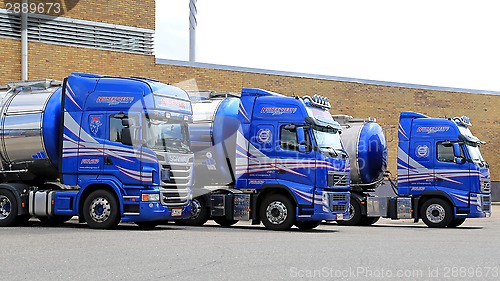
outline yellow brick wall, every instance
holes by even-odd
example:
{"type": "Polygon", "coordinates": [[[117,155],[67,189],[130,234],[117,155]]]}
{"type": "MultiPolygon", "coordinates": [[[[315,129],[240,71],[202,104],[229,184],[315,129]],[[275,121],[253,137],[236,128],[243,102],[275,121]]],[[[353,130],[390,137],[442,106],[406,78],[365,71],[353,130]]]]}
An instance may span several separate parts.
{"type": "MultiPolygon", "coordinates": [[[[48,3],[56,3],[60,4],[64,12],[61,16],[72,18],[116,24],[124,25],[143,28],[155,29],[155,0],[49,0],[28,0],[28,4],[40,4],[45,5],[45,12],[49,9],[48,3]]],[[[0,0],[0,8],[5,8],[5,3],[21,2],[21,0],[0,0]]],[[[55,15],[53,10],[47,15],[55,15]]]]}
{"type": "MultiPolygon", "coordinates": [[[[489,143],[482,148],[486,160],[491,164],[492,180],[500,181],[500,165],[499,161],[500,149],[500,136],[499,132],[500,118],[500,96],[445,92],[341,82],[282,76],[165,65],[155,65],[154,56],[137,55],[117,52],[96,50],[29,42],[29,79],[45,78],[60,79],[74,71],[123,76],[138,76],[154,78],[166,83],[174,84],[194,79],[199,89],[239,92],[242,87],[257,87],[289,95],[309,95],[318,94],[328,96],[332,102],[332,114],[345,114],[357,117],[375,117],[382,126],[397,126],[400,111],[415,111],[435,117],[449,117],[465,115],[471,117],[473,125],[472,130],[475,135],[489,143]]],[[[0,83],[4,85],[7,81],[18,80],[20,76],[20,42],[15,40],[0,39],[0,51],[4,56],[0,66],[0,83]]],[[[390,170],[396,171],[397,129],[388,129],[386,133],[389,141],[390,170]]]]}

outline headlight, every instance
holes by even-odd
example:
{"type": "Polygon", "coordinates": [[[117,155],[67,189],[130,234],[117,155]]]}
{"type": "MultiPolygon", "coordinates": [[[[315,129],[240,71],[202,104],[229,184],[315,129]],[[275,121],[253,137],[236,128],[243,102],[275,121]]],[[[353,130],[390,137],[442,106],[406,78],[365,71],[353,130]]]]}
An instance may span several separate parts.
{"type": "Polygon", "coordinates": [[[160,199],[160,195],[158,194],[142,194],[142,201],[149,202],[159,201],[160,199]]]}
{"type": "Polygon", "coordinates": [[[329,194],[327,192],[323,192],[322,195],[322,206],[323,204],[322,208],[324,212],[328,212],[330,211],[329,208],[329,194]]]}

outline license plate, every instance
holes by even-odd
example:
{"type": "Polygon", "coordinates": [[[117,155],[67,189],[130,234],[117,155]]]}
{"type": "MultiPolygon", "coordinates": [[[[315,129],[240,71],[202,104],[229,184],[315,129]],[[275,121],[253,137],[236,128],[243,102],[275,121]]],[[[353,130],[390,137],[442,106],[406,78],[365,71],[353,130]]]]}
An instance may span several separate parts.
{"type": "Polygon", "coordinates": [[[182,214],[182,209],[172,209],[171,214],[171,216],[181,216],[182,214]]]}
{"type": "Polygon", "coordinates": [[[344,219],[344,215],[342,214],[336,214],[336,219],[339,221],[343,221],[344,219]]]}

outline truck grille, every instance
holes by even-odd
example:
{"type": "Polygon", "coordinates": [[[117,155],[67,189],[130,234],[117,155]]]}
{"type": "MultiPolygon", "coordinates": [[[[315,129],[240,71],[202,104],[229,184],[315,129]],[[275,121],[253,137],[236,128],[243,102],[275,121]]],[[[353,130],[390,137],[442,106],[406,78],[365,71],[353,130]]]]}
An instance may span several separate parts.
{"type": "Polygon", "coordinates": [[[161,192],[162,200],[162,204],[168,206],[181,206],[185,205],[188,201],[190,197],[190,190],[188,189],[171,189],[173,190],[169,190],[163,191],[161,192]]]}
{"type": "Polygon", "coordinates": [[[490,212],[491,210],[491,200],[490,196],[484,196],[483,194],[482,199],[482,207],[481,205],[482,210],[486,212],[490,212]]]}
{"type": "Polygon", "coordinates": [[[345,194],[331,194],[331,201],[349,201],[349,195],[345,194]]]}
{"type": "Polygon", "coordinates": [[[481,192],[484,193],[489,193],[491,190],[491,183],[488,181],[485,181],[481,182],[481,192]]]}
{"type": "Polygon", "coordinates": [[[330,204],[330,208],[331,212],[338,213],[344,213],[348,210],[349,206],[350,197],[349,194],[345,193],[331,193],[329,194],[330,204]]]}
{"type": "Polygon", "coordinates": [[[171,164],[162,166],[167,172],[169,174],[161,176],[163,186],[174,187],[186,187],[191,184],[192,170],[192,165],[178,164],[171,163],[171,164]]]}
{"type": "Polygon", "coordinates": [[[162,204],[168,206],[182,206],[186,204],[190,198],[190,188],[192,181],[192,165],[171,163],[166,165],[162,165],[163,169],[167,173],[161,175],[161,188],[162,204]]]}
{"type": "Polygon", "coordinates": [[[347,205],[345,204],[341,204],[343,205],[332,205],[330,209],[331,209],[332,212],[341,213],[345,213],[347,210],[347,205]]]}
{"type": "Polygon", "coordinates": [[[340,187],[344,187],[348,186],[349,182],[349,175],[346,173],[339,173],[329,172],[328,174],[328,178],[327,185],[330,186],[340,187]]]}

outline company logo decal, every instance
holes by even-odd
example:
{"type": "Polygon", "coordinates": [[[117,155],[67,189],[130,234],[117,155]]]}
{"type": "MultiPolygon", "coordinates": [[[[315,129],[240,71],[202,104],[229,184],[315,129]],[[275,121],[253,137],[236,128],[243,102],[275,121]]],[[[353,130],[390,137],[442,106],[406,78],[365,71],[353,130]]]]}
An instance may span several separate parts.
{"type": "Polygon", "coordinates": [[[270,142],[272,137],[271,130],[269,129],[260,129],[257,134],[258,140],[263,143],[268,143],[270,142]]]}
{"type": "Polygon", "coordinates": [[[81,164],[87,164],[94,165],[99,163],[99,159],[82,159],[81,162],[81,164]]]}
{"type": "Polygon", "coordinates": [[[182,109],[189,109],[189,102],[179,100],[168,98],[160,98],[159,101],[159,106],[168,107],[176,107],[182,109]]]}
{"type": "Polygon", "coordinates": [[[297,108],[283,107],[264,107],[261,109],[261,113],[266,114],[278,115],[287,114],[294,114],[297,110],[297,108]]]}
{"type": "Polygon", "coordinates": [[[432,126],[428,127],[418,127],[417,130],[418,133],[426,133],[428,134],[440,132],[446,132],[451,128],[448,126],[432,126]]]}
{"type": "Polygon", "coordinates": [[[426,145],[420,145],[416,147],[415,153],[417,157],[422,158],[427,158],[429,154],[429,147],[426,145]]]}
{"type": "Polygon", "coordinates": [[[134,101],[134,97],[126,96],[122,97],[118,96],[99,96],[96,101],[98,103],[106,103],[109,105],[125,104],[129,104],[133,102],[134,101]]]}
{"type": "Polygon", "coordinates": [[[264,184],[265,181],[263,180],[251,180],[250,179],[249,184],[253,184],[253,185],[257,184],[260,185],[264,184]]]}
{"type": "Polygon", "coordinates": [[[332,118],[330,112],[326,110],[322,110],[314,108],[312,108],[313,116],[324,120],[331,120],[332,118]]]}
{"type": "Polygon", "coordinates": [[[102,116],[95,116],[91,117],[90,127],[90,130],[95,136],[98,132],[100,127],[102,126],[102,122],[100,121],[101,117],[102,116]]]}

